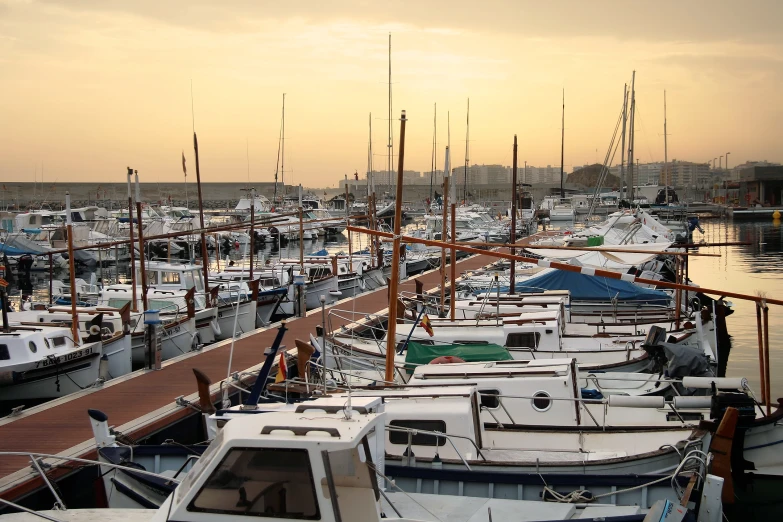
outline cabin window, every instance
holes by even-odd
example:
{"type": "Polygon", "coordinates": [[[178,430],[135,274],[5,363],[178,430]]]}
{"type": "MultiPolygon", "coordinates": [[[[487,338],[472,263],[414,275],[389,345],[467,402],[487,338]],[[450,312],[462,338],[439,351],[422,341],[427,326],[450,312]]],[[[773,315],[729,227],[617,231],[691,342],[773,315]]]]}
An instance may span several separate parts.
{"type": "Polygon", "coordinates": [[[526,332],[524,333],[511,333],[507,336],[506,343],[506,348],[537,348],[540,341],[540,333],[536,332],[526,332]]]}
{"type": "Polygon", "coordinates": [[[188,290],[195,287],[196,285],[195,279],[194,275],[192,271],[187,271],[183,273],[183,287],[188,290]]]}
{"type": "Polygon", "coordinates": [[[207,480],[188,507],[189,511],[261,517],[316,520],[321,519],[308,452],[304,449],[272,448],[232,448],[207,480]]]}
{"type": "Polygon", "coordinates": [[[550,396],[547,392],[543,391],[537,391],[533,396],[531,402],[533,409],[537,411],[542,412],[546,411],[550,409],[553,401],[549,398],[550,396]]]}
{"type": "Polygon", "coordinates": [[[121,299],[111,298],[108,302],[108,306],[112,308],[116,308],[120,309],[124,307],[126,304],[130,303],[130,299],[121,299]]]}
{"type": "Polygon", "coordinates": [[[29,217],[29,224],[32,225],[37,224],[37,216],[33,215],[32,215],[30,216],[29,217]]]}
{"type": "Polygon", "coordinates": [[[175,284],[180,285],[180,273],[171,271],[165,271],[161,273],[161,284],[175,284]]]}
{"type": "Polygon", "coordinates": [[[485,389],[483,390],[479,390],[481,402],[481,406],[490,409],[497,409],[500,405],[500,391],[496,389],[485,389]]]}
{"type": "Polygon", "coordinates": [[[158,272],[156,271],[148,271],[150,270],[146,271],[147,285],[155,285],[159,283],[158,276],[158,272]]]}
{"type": "MultiPolygon", "coordinates": [[[[446,422],[438,420],[394,420],[389,423],[390,427],[403,428],[413,430],[421,430],[446,433],[446,422]]],[[[422,433],[416,433],[410,437],[412,445],[427,446],[442,446],[446,444],[446,438],[422,433]]],[[[393,444],[408,445],[410,431],[405,430],[389,430],[389,441],[393,444]]]]}
{"type": "Polygon", "coordinates": [[[63,336],[58,336],[60,337],[55,337],[51,338],[52,343],[55,348],[61,347],[66,345],[66,338],[63,336]]]}
{"type": "Polygon", "coordinates": [[[0,360],[10,360],[10,355],[8,347],[6,344],[0,344],[0,360]]]}
{"type": "Polygon", "coordinates": [[[35,342],[31,341],[28,344],[28,346],[30,350],[32,353],[36,353],[37,351],[37,346],[35,342]]]}

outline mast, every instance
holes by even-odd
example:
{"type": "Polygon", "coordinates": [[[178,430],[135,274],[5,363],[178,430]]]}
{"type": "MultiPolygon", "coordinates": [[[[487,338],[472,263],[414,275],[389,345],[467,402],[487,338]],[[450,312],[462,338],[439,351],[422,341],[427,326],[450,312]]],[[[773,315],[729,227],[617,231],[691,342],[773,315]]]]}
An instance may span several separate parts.
{"type": "Polygon", "coordinates": [[[624,84],[624,100],[623,104],[622,129],[621,159],[620,172],[620,200],[623,200],[625,196],[625,167],[626,139],[627,109],[628,93],[627,84],[624,84]]]}
{"type": "MultiPolygon", "coordinates": [[[[469,156],[469,97],[467,103],[466,130],[466,137],[465,160],[464,182],[463,191],[463,204],[467,204],[467,194],[468,196],[467,187],[468,174],[469,156]]],[[[456,204],[456,202],[452,200],[452,204],[456,204]]]]}
{"type": "Polygon", "coordinates": [[[564,90],[563,88],[562,101],[562,109],[561,132],[561,161],[560,184],[560,197],[564,199],[564,134],[564,106],[565,108],[564,99],[564,90]]]}
{"type": "MultiPolygon", "coordinates": [[[[512,193],[511,216],[511,228],[510,241],[512,245],[516,243],[517,194],[517,135],[514,135],[512,173],[512,193]]],[[[513,295],[515,292],[515,267],[516,263],[512,261],[510,267],[509,295],[513,295]]],[[[516,255],[516,249],[512,246],[510,251],[512,255],[516,255]]]]}
{"type": "Polygon", "coordinates": [[[134,170],[127,166],[127,184],[129,219],[129,232],[130,246],[129,250],[131,267],[132,303],[132,311],[137,313],[138,309],[137,305],[136,280],[136,271],[135,254],[134,233],[133,206],[132,196],[131,181],[134,170]]]}
{"type": "Polygon", "coordinates": [[[284,194],[286,191],[285,187],[284,168],[284,162],[285,140],[285,93],[283,93],[282,117],[281,130],[281,158],[280,156],[281,164],[281,179],[282,179],[284,194]]]}
{"type": "Polygon", "coordinates": [[[435,103],[434,108],[434,124],[433,137],[432,158],[431,167],[430,186],[429,199],[431,205],[433,196],[433,187],[434,175],[436,166],[437,140],[437,103],[435,103]]]}
{"type": "Polygon", "coordinates": [[[664,173],[665,195],[665,204],[669,204],[668,183],[668,165],[667,132],[666,100],[666,90],[664,90],[664,153],[665,157],[664,164],[664,173]]]}
{"type": "Polygon", "coordinates": [[[388,127],[387,160],[387,184],[390,191],[391,187],[393,162],[393,131],[392,108],[392,76],[391,53],[391,33],[389,33],[388,38],[388,127]]]}
{"type": "Polygon", "coordinates": [[[400,141],[394,217],[393,229],[394,233],[392,256],[391,279],[389,285],[389,296],[390,294],[388,313],[387,339],[385,373],[385,381],[393,384],[394,372],[394,358],[396,354],[396,330],[398,299],[397,292],[399,281],[401,242],[400,232],[401,228],[401,212],[403,181],[406,114],[404,109],[401,114],[400,141]]]}
{"type": "Polygon", "coordinates": [[[273,206],[276,205],[277,192],[278,176],[278,171],[280,164],[280,156],[282,140],[283,125],[284,119],[284,111],[285,93],[283,93],[283,114],[281,120],[281,125],[278,142],[277,162],[276,163],[275,178],[274,193],[272,202],[273,206]]]}
{"type": "Polygon", "coordinates": [[[635,69],[632,75],[632,82],[630,94],[631,98],[629,125],[629,139],[628,154],[629,176],[628,191],[629,189],[629,201],[632,202],[634,197],[634,167],[633,163],[634,159],[634,140],[635,134],[634,130],[635,112],[635,69]]]}

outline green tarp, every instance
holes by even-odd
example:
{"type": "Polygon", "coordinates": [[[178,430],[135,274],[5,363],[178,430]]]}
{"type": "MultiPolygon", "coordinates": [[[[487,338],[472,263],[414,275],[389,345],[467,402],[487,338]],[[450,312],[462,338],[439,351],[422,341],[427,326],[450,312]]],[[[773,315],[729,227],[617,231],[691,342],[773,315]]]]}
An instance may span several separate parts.
{"type": "Polygon", "coordinates": [[[495,344],[442,344],[438,345],[424,344],[410,341],[407,346],[406,355],[406,368],[409,373],[413,372],[416,366],[429,363],[436,358],[442,356],[449,356],[458,357],[467,362],[477,362],[511,360],[511,356],[505,347],[495,344]]]}

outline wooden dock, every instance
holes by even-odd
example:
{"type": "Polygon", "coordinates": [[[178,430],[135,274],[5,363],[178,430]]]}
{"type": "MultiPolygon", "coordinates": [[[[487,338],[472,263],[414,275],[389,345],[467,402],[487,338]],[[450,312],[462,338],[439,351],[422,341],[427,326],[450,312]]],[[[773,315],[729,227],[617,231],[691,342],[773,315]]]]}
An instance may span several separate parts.
{"type": "MultiPolygon", "coordinates": [[[[94,459],[96,455],[87,409],[99,409],[107,414],[113,426],[135,439],[143,438],[193,413],[193,409],[175,404],[178,397],[194,395],[196,390],[193,368],[198,368],[215,383],[226,378],[231,340],[206,347],[203,351],[190,353],[165,362],[161,371],[141,370],[108,382],[101,387],[88,390],[23,411],[19,416],[0,419],[0,448],[5,451],[33,452],[94,459]]],[[[0,496],[10,500],[38,489],[43,483],[26,457],[3,457],[0,461],[0,496]]],[[[264,358],[263,352],[272,342],[276,334],[276,324],[244,335],[235,341],[231,371],[241,371],[260,364],[264,358]]],[[[381,313],[388,307],[387,287],[333,304],[327,309],[352,310],[363,313],[381,313]]],[[[295,338],[307,340],[321,322],[321,310],[312,310],[305,317],[287,320],[289,330],[283,342],[288,348],[293,347],[295,338]]],[[[434,270],[411,278],[400,285],[400,292],[415,292],[415,280],[422,281],[425,292],[440,285],[440,271],[434,270]]],[[[458,273],[479,269],[493,260],[488,256],[476,255],[457,262],[458,273]]],[[[331,315],[330,326],[335,329],[352,322],[348,313],[331,315]]],[[[69,470],[54,470],[49,473],[52,478],[65,475],[69,470]]]]}

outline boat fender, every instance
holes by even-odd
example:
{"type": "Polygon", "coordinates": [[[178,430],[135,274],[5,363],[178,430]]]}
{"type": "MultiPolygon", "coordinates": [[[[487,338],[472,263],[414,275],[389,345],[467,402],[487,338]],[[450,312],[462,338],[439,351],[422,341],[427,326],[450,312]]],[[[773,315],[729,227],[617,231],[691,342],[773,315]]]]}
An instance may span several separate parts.
{"type": "Polygon", "coordinates": [[[674,399],[674,405],[675,409],[700,408],[711,408],[712,398],[711,396],[676,396],[674,399]]]}
{"type": "Polygon", "coordinates": [[[662,396],[638,396],[616,395],[610,395],[608,404],[612,407],[659,408],[663,408],[665,405],[665,398],[662,396]]]}
{"type": "Polygon", "coordinates": [[[217,337],[221,335],[221,329],[216,318],[210,321],[210,325],[215,336],[217,337]]]}
{"type": "Polygon", "coordinates": [[[714,382],[716,388],[721,389],[733,389],[731,390],[746,389],[748,386],[748,382],[746,378],[729,378],[725,377],[721,378],[711,377],[683,377],[682,384],[685,388],[700,389],[711,389],[714,382]]]}

